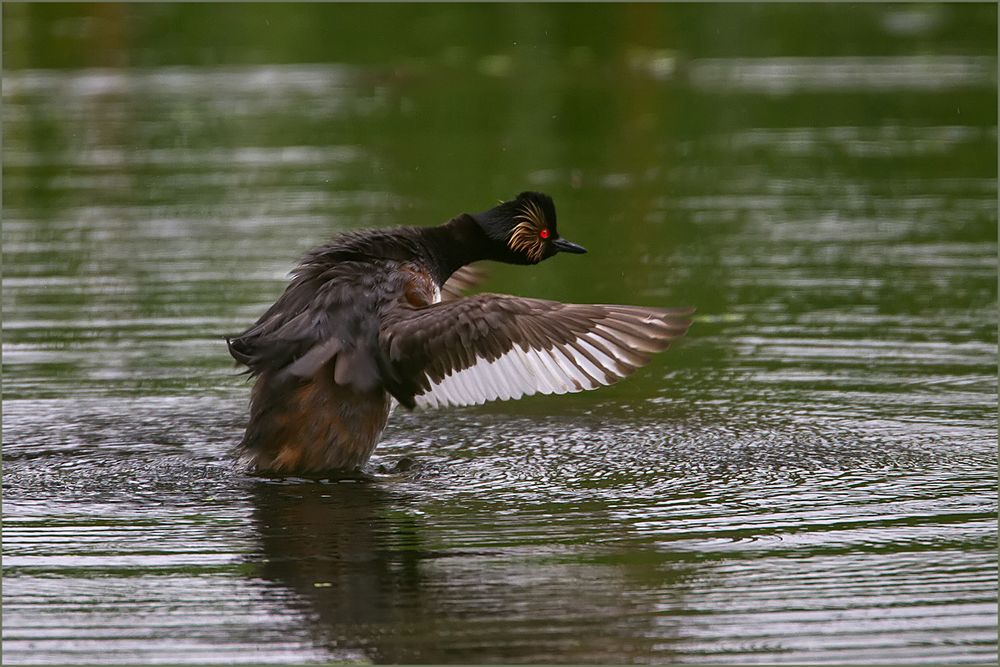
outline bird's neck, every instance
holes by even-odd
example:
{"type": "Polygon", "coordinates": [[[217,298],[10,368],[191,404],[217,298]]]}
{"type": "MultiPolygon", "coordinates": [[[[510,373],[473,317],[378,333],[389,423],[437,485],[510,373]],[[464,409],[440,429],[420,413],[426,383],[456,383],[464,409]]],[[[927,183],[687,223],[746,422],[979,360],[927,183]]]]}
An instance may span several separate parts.
{"type": "Polygon", "coordinates": [[[439,226],[419,229],[420,240],[425,249],[436,279],[441,285],[459,268],[476,261],[495,258],[495,242],[490,240],[469,214],[462,214],[439,226]]]}

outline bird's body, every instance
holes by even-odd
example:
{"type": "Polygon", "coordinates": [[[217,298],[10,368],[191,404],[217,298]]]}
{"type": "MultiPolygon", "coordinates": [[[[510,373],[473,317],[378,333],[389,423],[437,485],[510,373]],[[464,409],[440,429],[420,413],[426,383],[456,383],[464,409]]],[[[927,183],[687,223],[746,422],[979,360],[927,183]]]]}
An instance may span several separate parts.
{"type": "Polygon", "coordinates": [[[627,306],[579,305],[493,294],[462,297],[457,287],[471,281],[467,264],[484,259],[533,265],[558,252],[586,252],[557,236],[552,199],[538,193],[522,193],[518,198],[477,215],[463,214],[438,227],[349,232],[307,253],[284,293],[250,328],[228,342],[231,355],[255,376],[249,423],[239,448],[257,470],[282,473],[314,473],[358,468],[368,460],[381,435],[395,400],[407,408],[475,404],[536,393],[566,393],[610,384],[627,375],[687,330],[686,309],[665,310],[627,306]]]}

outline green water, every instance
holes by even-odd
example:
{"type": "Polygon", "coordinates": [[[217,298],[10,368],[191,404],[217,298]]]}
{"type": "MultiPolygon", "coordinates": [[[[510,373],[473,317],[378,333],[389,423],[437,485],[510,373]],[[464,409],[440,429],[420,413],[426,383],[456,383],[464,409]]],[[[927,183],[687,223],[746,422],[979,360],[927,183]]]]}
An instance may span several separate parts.
{"type": "Polygon", "coordinates": [[[995,5],[31,5],[3,3],[3,646],[5,663],[301,662],[507,663],[995,662],[997,621],[997,11],[995,5]],[[490,404],[481,408],[395,414],[364,481],[266,481],[240,473],[227,453],[241,435],[249,388],[232,368],[222,336],[251,323],[278,294],[301,252],[343,230],[404,224],[436,224],[461,211],[479,211],[526,188],[545,191],[556,199],[561,233],[591,250],[531,267],[492,266],[485,289],[569,301],[698,307],[689,337],[627,382],[598,392],[490,404]],[[415,464],[403,473],[385,473],[405,456],[415,464]]]}

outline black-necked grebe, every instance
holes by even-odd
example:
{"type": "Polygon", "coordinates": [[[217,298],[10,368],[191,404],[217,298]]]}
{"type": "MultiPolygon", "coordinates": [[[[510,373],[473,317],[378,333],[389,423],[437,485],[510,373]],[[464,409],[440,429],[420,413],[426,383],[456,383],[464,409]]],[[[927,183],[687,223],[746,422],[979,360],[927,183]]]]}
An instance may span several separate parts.
{"type": "Polygon", "coordinates": [[[637,369],[687,331],[691,309],[660,309],[634,306],[574,304],[496,294],[461,295],[453,286],[468,281],[468,264],[484,259],[523,265],[538,263],[560,252],[583,253],[587,250],[558,236],[553,199],[541,193],[525,192],[480,214],[461,214],[439,227],[361,231],[344,234],[307,253],[282,296],[245,332],[227,341],[231,355],[257,379],[251,395],[250,418],[240,449],[258,471],[293,474],[355,469],[367,462],[387,422],[394,399],[407,408],[470,405],[540,393],[568,393],[610,385],[637,369]]]}

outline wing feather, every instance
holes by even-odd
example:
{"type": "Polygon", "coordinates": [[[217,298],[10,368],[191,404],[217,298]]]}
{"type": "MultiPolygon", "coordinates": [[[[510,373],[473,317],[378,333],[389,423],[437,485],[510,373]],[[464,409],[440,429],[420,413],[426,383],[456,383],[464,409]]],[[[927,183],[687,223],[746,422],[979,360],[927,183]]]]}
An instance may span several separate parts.
{"type": "Polygon", "coordinates": [[[382,376],[398,379],[387,383],[387,388],[403,405],[427,407],[480,404],[486,401],[515,399],[525,395],[577,392],[612,384],[634,372],[688,330],[690,309],[660,309],[631,306],[575,304],[491,294],[480,294],[420,308],[399,307],[384,319],[379,341],[383,362],[392,370],[382,376]]]}
{"type": "Polygon", "coordinates": [[[487,275],[486,271],[480,267],[475,265],[466,265],[456,270],[440,288],[441,296],[441,301],[451,301],[464,297],[465,293],[475,288],[486,279],[487,275]]]}

